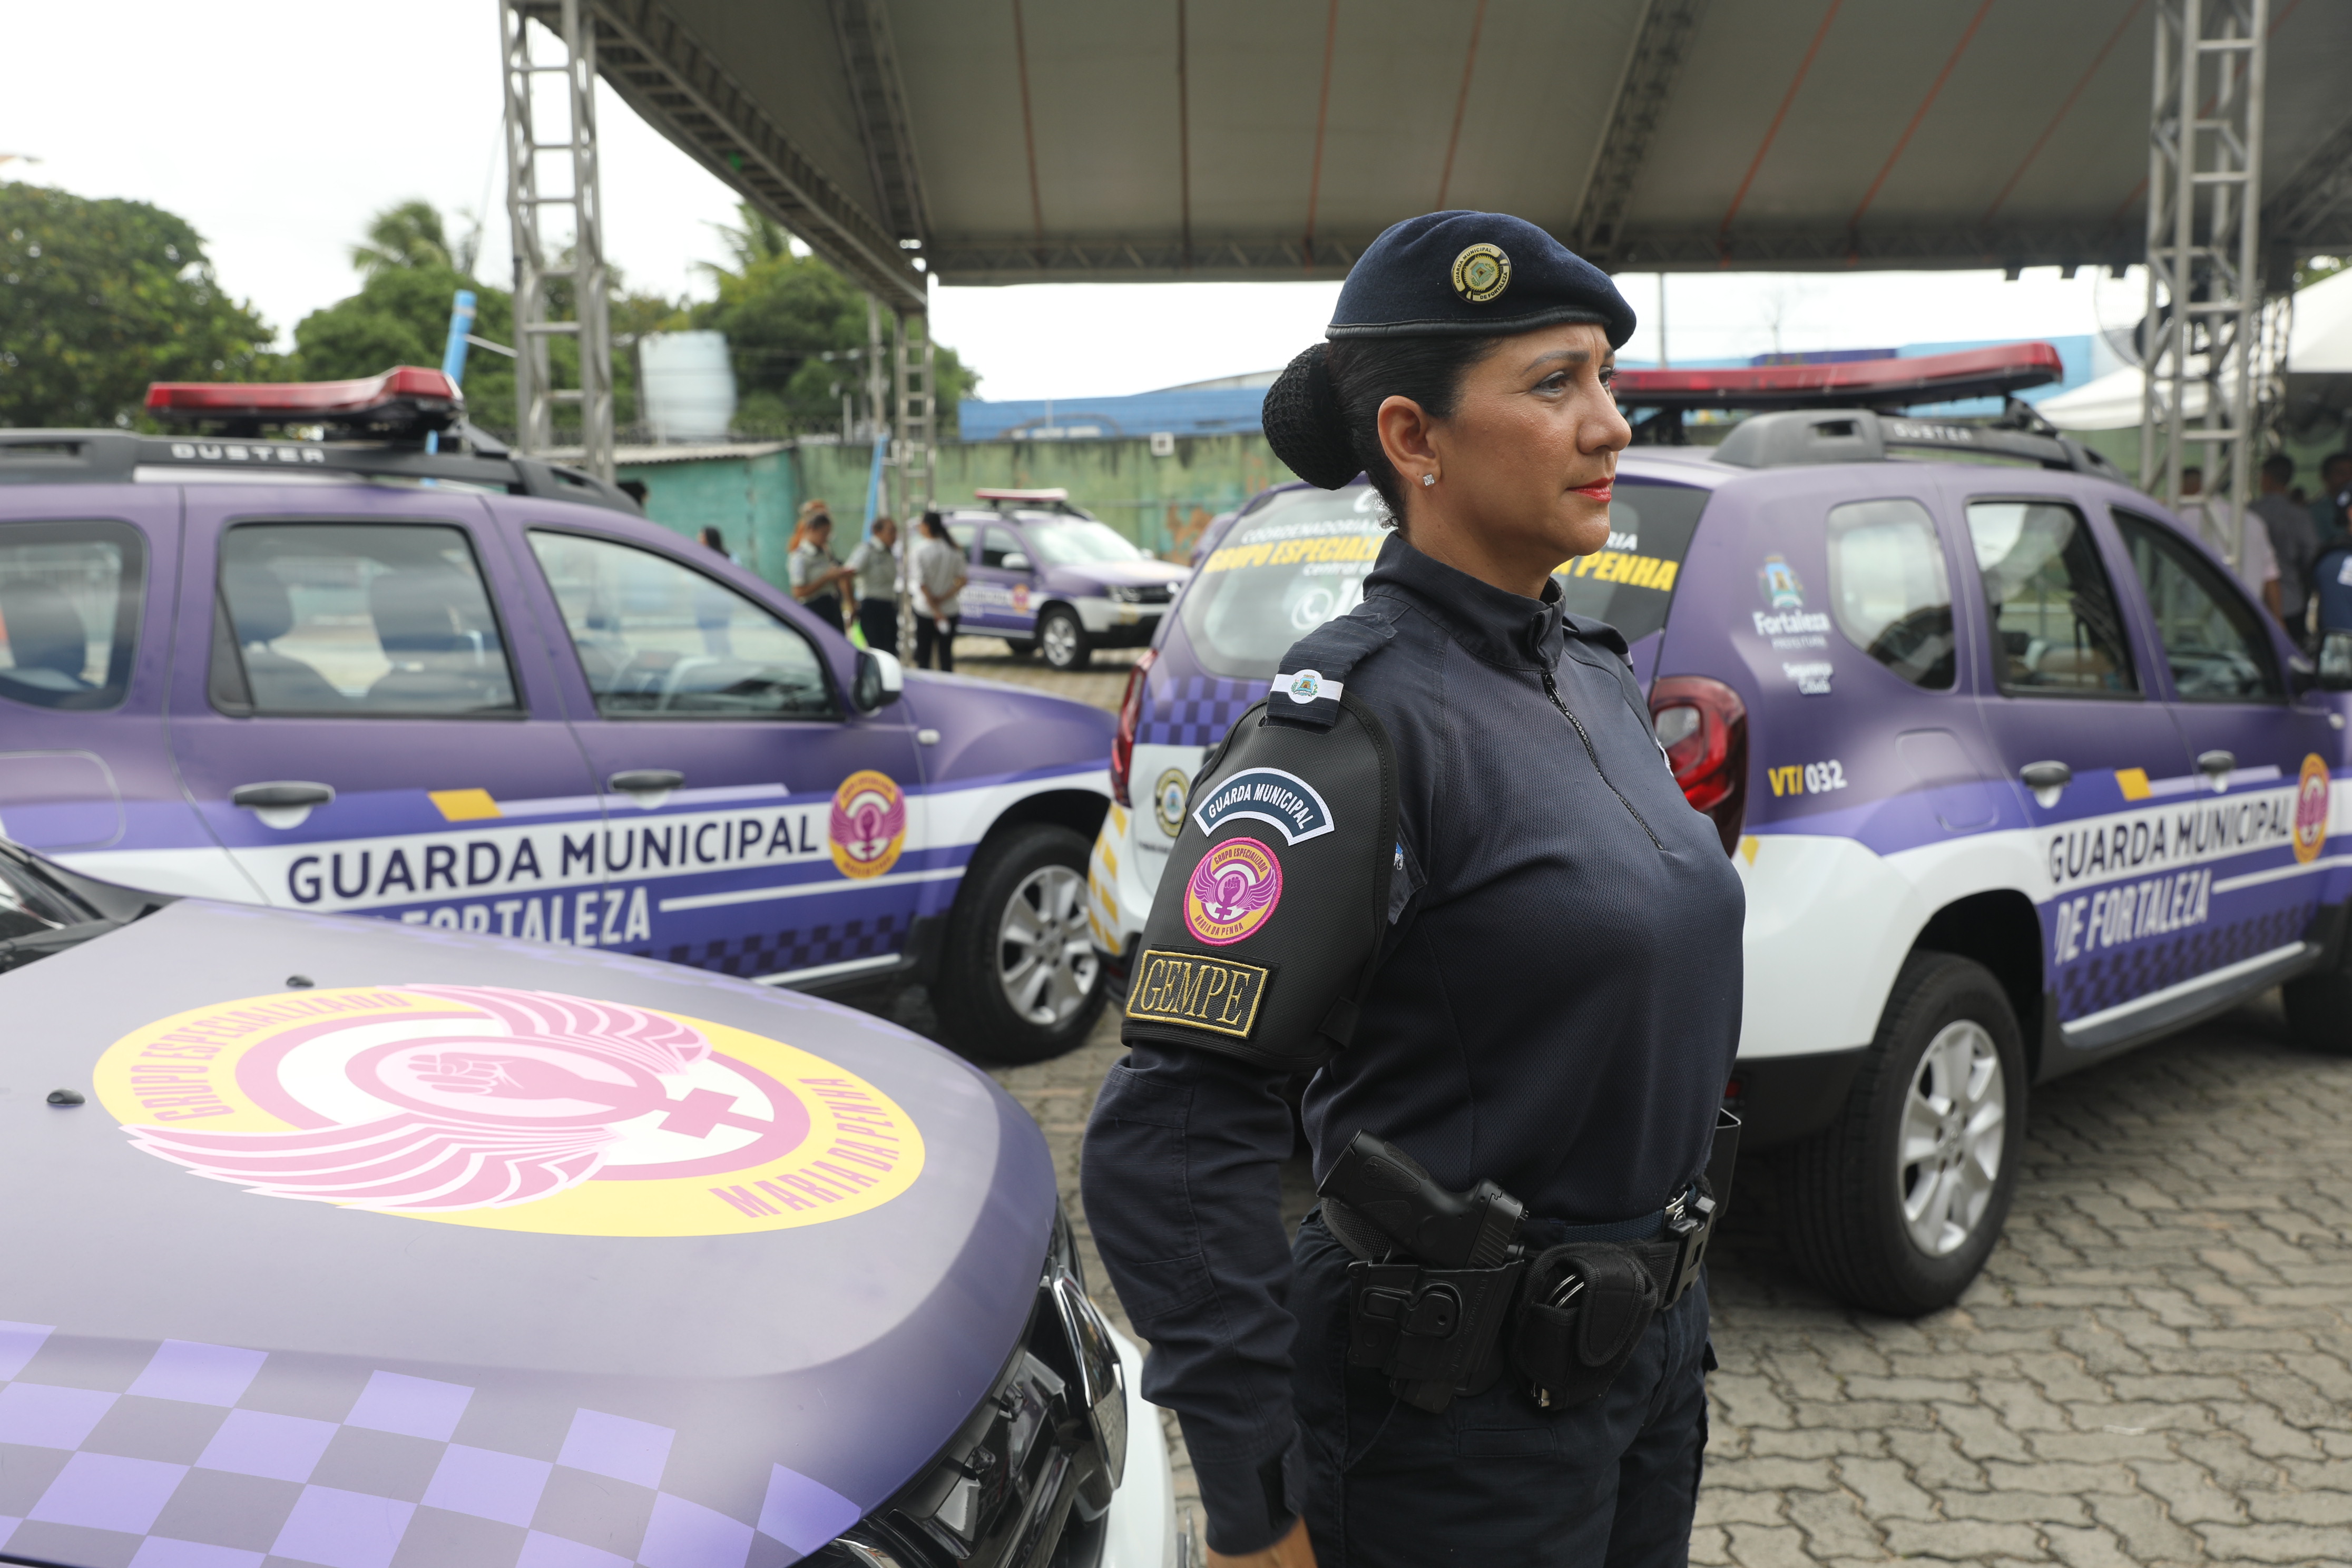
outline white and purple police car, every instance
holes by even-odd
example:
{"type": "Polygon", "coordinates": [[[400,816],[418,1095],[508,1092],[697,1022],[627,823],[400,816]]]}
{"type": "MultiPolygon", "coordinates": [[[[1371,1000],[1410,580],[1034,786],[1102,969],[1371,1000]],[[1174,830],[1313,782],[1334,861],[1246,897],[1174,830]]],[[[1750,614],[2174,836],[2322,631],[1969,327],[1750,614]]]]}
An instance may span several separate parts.
{"type": "Polygon", "coordinates": [[[1080,704],[985,682],[901,673],[748,572],[644,520],[627,497],[582,473],[492,448],[426,453],[420,433],[457,418],[457,389],[436,371],[404,368],[366,383],[157,386],[150,408],[198,428],[163,439],[119,431],[0,431],[0,835],[100,878],[146,889],[632,953],[769,984],[838,994],[928,981],[953,1042],[976,1057],[1034,1060],[1076,1044],[1099,1010],[1103,984],[1082,908],[1085,853],[1106,808],[1108,718],[1080,704]],[[262,426],[321,426],[374,440],[258,440],[262,426]]]}
{"type": "Polygon", "coordinates": [[[970,560],[968,583],[961,596],[963,632],[1003,637],[1018,658],[1039,651],[1049,667],[1064,670],[1084,668],[1095,648],[1143,647],[1151,642],[1177,589],[1190,575],[1189,569],[1154,559],[1108,526],[1069,502],[1065,489],[980,489],[974,493],[984,508],[950,510],[942,517],[951,537],[970,560]]]}
{"type": "MultiPolygon", "coordinates": [[[[1671,766],[1693,806],[1710,814],[1748,889],[1744,1036],[1726,1102],[1747,1121],[1746,1148],[1788,1145],[1800,1199],[1786,1205],[1795,1255],[1827,1289],[1875,1310],[1915,1315],[1955,1300],[1995,1243],[2018,1178],[2029,1089],[2282,986],[2295,1031],[2317,1049],[2352,1051],[2352,964],[2345,931],[2352,855],[2333,854],[2348,709],[2221,563],[2105,462],[2012,410],[1996,426],[1899,418],[1866,410],[1986,394],[2055,378],[2055,351],[2036,343],[1937,358],[1719,372],[1622,373],[1621,396],[1663,408],[1678,434],[1681,408],[1763,404],[1717,447],[1636,444],[1619,463],[1608,547],[1560,569],[1567,607],[1622,630],[1671,766]]],[[[1129,953],[1181,825],[1202,754],[1265,689],[1289,644],[1357,602],[1383,538],[1380,499],[1363,484],[1333,492],[1285,485],[1256,498],[1222,533],[1129,686],[1112,763],[1115,799],[1089,863],[1089,911],[1106,954],[1129,953]]]]}

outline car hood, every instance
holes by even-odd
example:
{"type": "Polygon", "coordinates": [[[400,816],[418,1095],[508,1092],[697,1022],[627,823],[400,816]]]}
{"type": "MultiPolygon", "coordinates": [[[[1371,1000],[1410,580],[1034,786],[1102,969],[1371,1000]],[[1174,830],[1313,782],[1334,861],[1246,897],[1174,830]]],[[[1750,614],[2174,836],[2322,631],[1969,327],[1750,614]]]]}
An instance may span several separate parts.
{"type": "Polygon", "coordinates": [[[1153,585],[1181,583],[1192,575],[1191,568],[1175,563],[1148,560],[1120,562],[1102,562],[1049,567],[1045,575],[1051,585],[1076,592],[1085,586],[1127,586],[1153,585]]]}
{"type": "Polygon", "coordinates": [[[1034,1301],[1055,1214],[1055,1175],[1035,1124],[979,1071],[898,1027],[832,1005],[677,966],[438,930],[184,900],[107,936],[0,977],[0,1512],[33,1515],[0,1550],[73,1564],[122,1560],[96,1527],[218,1542],[333,1563],[277,1535],[435,1529],[435,1562],[507,1566],[530,1528],[646,1561],[742,1559],[755,1531],[805,1554],[902,1486],[948,1440],[1003,1366],[1034,1301]]]}

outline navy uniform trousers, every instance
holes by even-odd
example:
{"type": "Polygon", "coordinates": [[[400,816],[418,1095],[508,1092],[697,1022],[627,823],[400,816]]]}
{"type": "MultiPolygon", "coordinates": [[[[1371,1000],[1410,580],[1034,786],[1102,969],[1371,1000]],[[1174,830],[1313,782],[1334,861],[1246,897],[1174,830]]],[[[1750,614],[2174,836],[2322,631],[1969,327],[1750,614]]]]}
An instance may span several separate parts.
{"type": "Polygon", "coordinates": [[[1483,1395],[1456,1398],[1444,1414],[1431,1415],[1396,1399],[1378,1372],[1347,1366],[1349,1255],[1311,1215],[1295,1242],[1293,1393],[1310,1470],[1307,1514],[1318,1568],[1680,1568],[1686,1561],[1708,1425],[1704,1373],[1714,1366],[1704,1280],[1654,1322],[1632,1360],[1601,1396],[1574,1409],[1538,1409],[1522,1380],[1508,1373],[1483,1395]]]}

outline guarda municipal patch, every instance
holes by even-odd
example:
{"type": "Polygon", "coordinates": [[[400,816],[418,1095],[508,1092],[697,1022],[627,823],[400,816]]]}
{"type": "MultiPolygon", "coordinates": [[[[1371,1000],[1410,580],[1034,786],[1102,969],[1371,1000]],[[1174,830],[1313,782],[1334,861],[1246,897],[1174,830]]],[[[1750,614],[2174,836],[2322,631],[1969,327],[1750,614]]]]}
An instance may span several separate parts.
{"type": "Polygon", "coordinates": [[[1247,1038],[1254,1029],[1270,973],[1267,968],[1201,954],[1151,949],[1142,955],[1129,990],[1126,1016],[1132,1019],[1202,1028],[1239,1038],[1247,1038]]]}
{"type": "Polygon", "coordinates": [[[873,1209],[907,1191],[923,1167],[923,1142],[911,1119],[877,1089],[835,1064],[781,1041],[682,1015],[567,994],[491,986],[407,984],[304,991],[230,1000],[161,1019],[118,1040],[96,1065],[97,1095],[141,1152],[255,1194],[495,1229],[573,1236],[677,1237],[737,1234],[821,1223],[873,1209]]]}
{"type": "Polygon", "coordinates": [[[1328,806],[1315,787],[1289,772],[1266,766],[1244,769],[1221,783],[1192,815],[1202,832],[1213,837],[1222,823],[1244,817],[1267,823],[1280,832],[1289,846],[1332,832],[1337,825],[1328,806]]]}

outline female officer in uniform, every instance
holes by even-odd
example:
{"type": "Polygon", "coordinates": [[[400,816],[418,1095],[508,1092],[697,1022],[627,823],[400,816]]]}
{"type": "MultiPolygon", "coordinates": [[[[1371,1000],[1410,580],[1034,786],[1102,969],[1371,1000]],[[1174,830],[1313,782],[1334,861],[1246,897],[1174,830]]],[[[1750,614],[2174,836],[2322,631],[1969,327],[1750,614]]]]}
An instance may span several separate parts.
{"type": "Polygon", "coordinates": [[[1631,438],[1609,385],[1634,316],[1608,279],[1530,224],[1498,215],[1446,211],[1400,223],[1367,249],[1344,286],[1327,340],[1296,359],[1265,401],[1268,440],[1299,475],[1328,489],[1365,473],[1395,521],[1356,610],[1311,634],[1285,658],[1266,706],[1244,717],[1197,782],[1143,942],[1121,1031],[1129,1054],[1108,1074],[1083,1153],[1085,1205],[1109,1276],[1150,1351],[1143,1393],[1180,1415],[1206,1509],[1211,1563],[1298,1568],[1684,1563],[1706,1437],[1706,1298],[1702,1282],[1652,1319],[1603,1392],[1570,1405],[1510,1373],[1430,1411],[1374,1366],[1349,1364],[1352,1254],[1318,1210],[1286,1246],[1277,1172],[1293,1142],[1283,1085],[1302,1064],[1317,1067],[1303,1104],[1318,1182],[1362,1131],[1390,1141],[1454,1192],[1490,1179],[1525,1205],[1532,1241],[1642,1244],[1695,1190],[1738,1037],[1743,893],[1712,823],[1685,802],[1664,760],[1614,629],[1563,613],[1552,570],[1606,543],[1615,458],[1631,438]],[[1372,830],[1385,898],[1361,921],[1335,844],[1372,830]],[[1337,737],[1352,727],[1384,783],[1349,774],[1337,737]],[[1277,743],[1290,749],[1242,782],[1232,758],[1277,743]]]}

